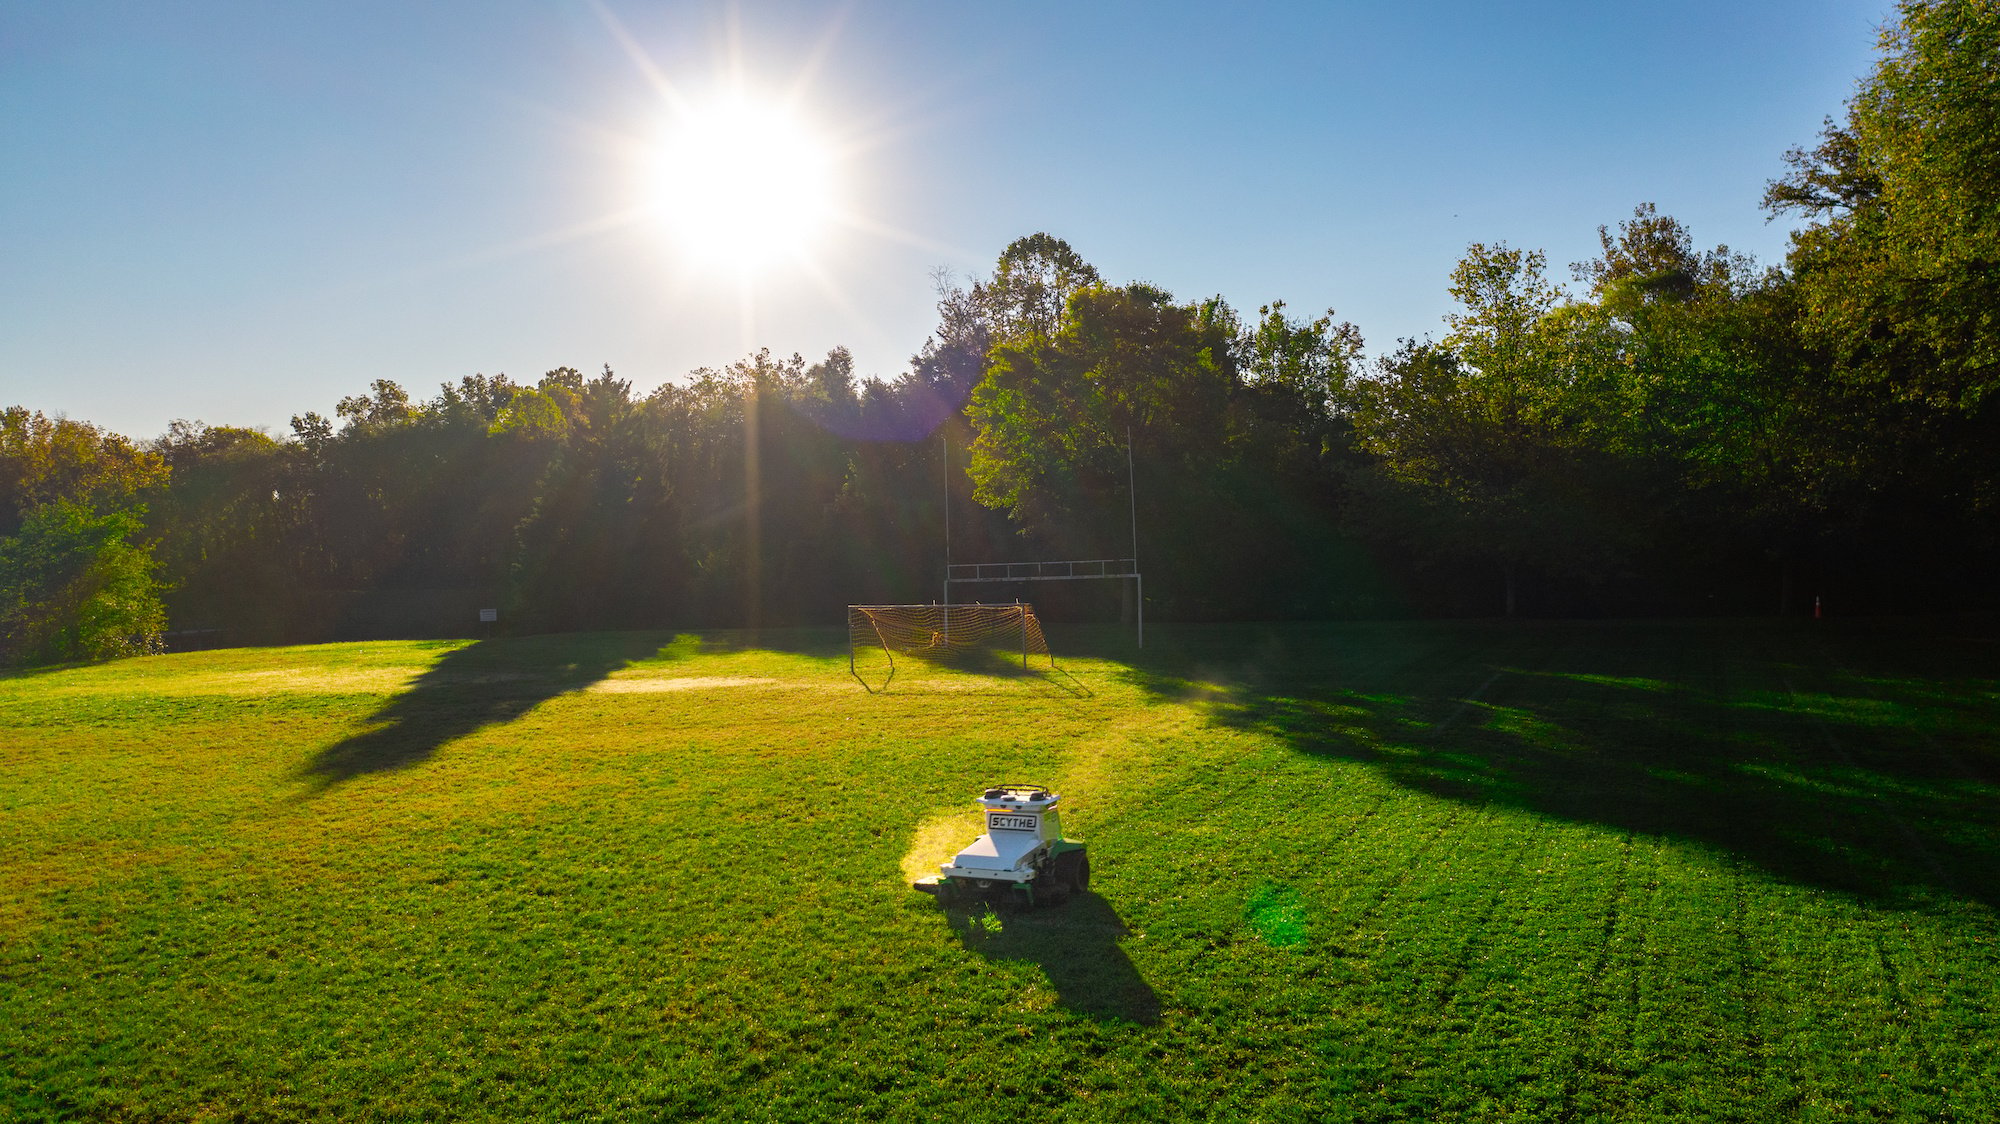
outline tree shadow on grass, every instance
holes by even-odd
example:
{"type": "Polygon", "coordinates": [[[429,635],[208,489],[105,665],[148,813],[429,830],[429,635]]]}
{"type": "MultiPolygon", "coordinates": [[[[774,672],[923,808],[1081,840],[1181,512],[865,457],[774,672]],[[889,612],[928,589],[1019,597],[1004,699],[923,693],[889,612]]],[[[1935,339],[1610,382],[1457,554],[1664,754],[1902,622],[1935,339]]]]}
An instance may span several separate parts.
{"type": "Polygon", "coordinates": [[[1799,627],[1765,624],[1606,624],[1602,625],[1357,627],[1252,641],[1239,635],[1203,652],[1199,643],[1130,670],[1129,678],[1155,694],[1196,701],[1218,725],[1268,734],[1312,757],[1363,764],[1396,784],[1444,798],[1524,811],[1713,847],[1779,877],[1894,905],[1921,906],[1948,897],[2000,907],[2000,684],[1994,677],[1991,640],[1908,626],[1799,627]]]}
{"type": "Polygon", "coordinates": [[[513,721],[550,698],[589,687],[625,665],[661,652],[665,633],[596,633],[484,640],[447,652],[403,691],[369,717],[367,729],[320,750],[306,766],[303,773],[323,788],[369,773],[406,768],[428,760],[443,745],[487,727],[513,721]]]}
{"type": "Polygon", "coordinates": [[[1063,904],[1023,911],[980,904],[946,906],[950,925],[966,948],[990,959],[1031,961],[1039,965],[1056,991],[1058,1003],[1066,1010],[1099,1020],[1129,1022],[1149,1026],[1159,1022],[1161,1002],[1117,942],[1130,931],[1110,904],[1097,894],[1084,891],[1063,904]]]}

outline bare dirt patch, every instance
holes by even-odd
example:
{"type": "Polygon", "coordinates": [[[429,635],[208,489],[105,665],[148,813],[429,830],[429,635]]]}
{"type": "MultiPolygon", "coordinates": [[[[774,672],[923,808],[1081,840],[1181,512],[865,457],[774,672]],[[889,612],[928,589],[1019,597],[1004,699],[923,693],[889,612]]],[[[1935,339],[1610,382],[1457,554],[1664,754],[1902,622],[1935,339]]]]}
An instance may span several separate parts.
{"type": "Polygon", "coordinates": [[[587,690],[600,693],[649,693],[776,685],[780,680],[768,677],[741,677],[719,676],[687,677],[641,677],[615,676],[591,685],[587,690]]]}

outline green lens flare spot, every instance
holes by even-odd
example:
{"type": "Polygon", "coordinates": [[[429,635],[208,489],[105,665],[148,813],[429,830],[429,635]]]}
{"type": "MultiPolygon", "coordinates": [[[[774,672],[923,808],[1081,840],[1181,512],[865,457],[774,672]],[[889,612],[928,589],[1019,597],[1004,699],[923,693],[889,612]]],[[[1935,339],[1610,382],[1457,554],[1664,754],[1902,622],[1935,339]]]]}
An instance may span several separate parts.
{"type": "Polygon", "coordinates": [[[1297,891],[1290,887],[1267,882],[1254,889],[1246,902],[1245,913],[1247,923],[1258,936],[1273,947],[1292,947],[1304,944],[1307,938],[1304,906],[1297,891]]]}

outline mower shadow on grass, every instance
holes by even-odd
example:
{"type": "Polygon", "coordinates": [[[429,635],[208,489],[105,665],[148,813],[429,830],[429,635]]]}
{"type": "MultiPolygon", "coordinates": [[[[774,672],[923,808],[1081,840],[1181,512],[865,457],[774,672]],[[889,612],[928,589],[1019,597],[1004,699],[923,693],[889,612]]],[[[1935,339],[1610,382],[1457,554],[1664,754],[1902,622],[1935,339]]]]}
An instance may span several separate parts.
{"type": "Polygon", "coordinates": [[[1926,908],[1948,898],[2000,908],[2000,835],[1991,828],[2000,806],[2000,696],[1989,642],[1911,626],[1661,622],[1645,624],[1435,626],[1330,630],[1328,638],[1197,645],[1131,668],[1126,677],[1151,693],[1199,705],[1220,726],[1266,734],[1310,757],[1361,764],[1395,784],[1453,801],[1506,808],[1707,846],[1778,877],[1899,907],[1926,908]]]}
{"type": "Polygon", "coordinates": [[[597,633],[484,640],[447,652],[406,689],[367,718],[368,729],[319,750],[303,770],[305,777],[322,789],[367,773],[406,768],[428,760],[441,746],[486,727],[511,722],[549,699],[588,687],[628,664],[661,652],[664,633],[597,633]]]}
{"type": "Polygon", "coordinates": [[[1040,965],[1064,1010],[1103,1021],[1120,1021],[1150,1026],[1160,1021],[1160,1001],[1118,944],[1131,931],[1108,902],[1099,895],[1084,890],[1061,905],[1021,911],[982,904],[945,906],[952,930],[967,949],[993,960],[1029,961],[1040,965]]]}

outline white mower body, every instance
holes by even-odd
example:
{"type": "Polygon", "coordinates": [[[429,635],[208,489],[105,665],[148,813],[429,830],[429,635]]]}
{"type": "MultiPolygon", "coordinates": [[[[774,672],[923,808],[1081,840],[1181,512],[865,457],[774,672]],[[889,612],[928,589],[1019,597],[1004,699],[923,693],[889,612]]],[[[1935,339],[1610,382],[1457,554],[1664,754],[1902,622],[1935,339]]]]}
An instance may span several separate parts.
{"type": "Polygon", "coordinates": [[[1088,890],[1090,871],[1084,843],[1063,838],[1058,804],[1062,798],[1040,784],[1005,784],[986,789],[978,801],[985,817],[986,832],[939,868],[939,873],[915,881],[912,888],[936,896],[941,903],[962,905],[995,900],[1031,908],[1040,903],[1059,903],[1088,890]]]}
{"type": "Polygon", "coordinates": [[[1044,791],[1028,792],[1005,788],[989,790],[979,801],[985,812],[987,831],[938,869],[946,877],[989,881],[1028,882],[1037,875],[1050,847],[1063,838],[1058,810],[1060,795],[1044,791]]]}

